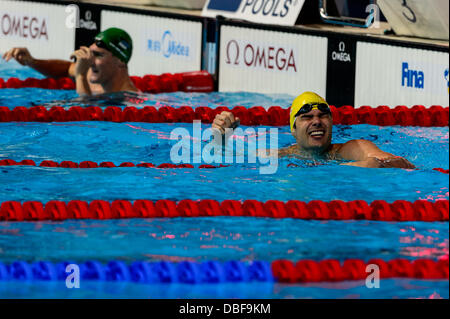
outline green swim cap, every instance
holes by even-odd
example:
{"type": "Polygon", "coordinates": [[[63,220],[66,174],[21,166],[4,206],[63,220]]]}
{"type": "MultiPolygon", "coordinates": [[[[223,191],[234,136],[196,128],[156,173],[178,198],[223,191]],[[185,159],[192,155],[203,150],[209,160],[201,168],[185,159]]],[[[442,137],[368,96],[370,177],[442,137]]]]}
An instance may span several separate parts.
{"type": "Polygon", "coordinates": [[[101,32],[95,37],[95,42],[100,41],[102,45],[98,45],[108,50],[115,56],[125,63],[128,63],[131,57],[132,51],[132,40],[128,33],[121,29],[117,28],[110,28],[101,32]]]}

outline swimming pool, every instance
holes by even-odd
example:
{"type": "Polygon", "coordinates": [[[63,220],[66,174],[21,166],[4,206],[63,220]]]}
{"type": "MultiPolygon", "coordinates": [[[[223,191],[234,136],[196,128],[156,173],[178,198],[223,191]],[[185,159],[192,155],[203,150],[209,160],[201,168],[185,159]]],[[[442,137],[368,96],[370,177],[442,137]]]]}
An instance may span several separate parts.
{"type": "MultiPolygon", "coordinates": [[[[83,263],[92,259],[104,263],[117,259],[131,265],[135,261],[166,262],[196,261],[240,262],[288,260],[361,259],[367,261],[373,258],[388,260],[402,258],[413,260],[420,258],[448,259],[448,222],[390,222],[367,220],[338,221],[220,216],[216,217],[46,221],[28,222],[0,221],[0,262],[9,264],[19,260],[30,263],[38,261],[83,263]]],[[[257,200],[302,201],[363,200],[369,203],[380,199],[388,202],[425,200],[433,202],[449,199],[448,175],[437,172],[433,168],[448,169],[449,147],[449,127],[413,127],[361,125],[336,125],[333,129],[333,142],[338,143],[357,138],[370,139],[384,150],[405,157],[417,166],[418,170],[385,169],[379,170],[340,166],[335,161],[326,165],[289,158],[280,160],[275,174],[258,175],[258,164],[241,163],[213,169],[198,168],[203,162],[193,164],[194,168],[168,169],[129,167],[78,169],[31,166],[0,166],[0,201],[39,202],[80,200],[89,202],[95,200],[173,200],[257,200]]],[[[380,289],[368,289],[362,280],[325,283],[285,284],[270,282],[225,283],[213,284],[101,282],[87,281],[78,289],[67,289],[64,282],[24,281],[0,281],[0,297],[6,298],[230,298],[448,298],[448,280],[382,279],[380,289]]],[[[169,138],[174,128],[184,128],[193,134],[192,124],[85,122],[52,123],[10,122],[0,124],[0,159],[44,161],[112,162],[117,166],[123,162],[160,164],[171,163],[170,150],[177,141],[169,138]]],[[[286,95],[272,95],[245,93],[177,93],[145,95],[139,102],[129,101],[133,105],[207,106],[212,107],[242,105],[248,108],[255,105],[288,107],[294,97],[286,95]]],[[[74,91],[30,89],[0,89],[0,105],[9,107],[42,105],[53,106],[67,100],[63,106],[81,105],[74,91]]],[[[0,61],[0,78],[17,77],[39,77],[35,72],[12,63],[6,65],[0,61]]],[[[294,143],[287,126],[278,128],[278,146],[283,147],[294,143]]],[[[86,104],[107,107],[109,101],[98,100],[86,104]]]]}

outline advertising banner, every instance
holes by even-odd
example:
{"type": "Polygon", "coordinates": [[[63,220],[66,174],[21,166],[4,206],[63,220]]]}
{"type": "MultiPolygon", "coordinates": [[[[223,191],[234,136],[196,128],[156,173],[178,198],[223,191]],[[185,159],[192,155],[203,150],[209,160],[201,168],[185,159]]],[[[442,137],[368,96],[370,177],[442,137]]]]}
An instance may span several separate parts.
{"type": "Polygon", "coordinates": [[[222,0],[208,0],[203,8],[202,15],[204,16],[211,17],[222,16],[228,18],[244,20],[264,24],[287,25],[294,25],[299,15],[305,1],[306,0],[222,0]]]}
{"type": "Polygon", "coordinates": [[[242,91],[266,93],[279,93],[297,95],[304,91],[314,91],[324,97],[326,93],[327,59],[327,38],[293,33],[286,33],[229,26],[222,26],[220,38],[219,75],[219,91],[242,91]]]}
{"type": "Polygon", "coordinates": [[[345,35],[328,36],[328,52],[327,75],[327,102],[338,107],[344,105],[354,105],[355,74],[356,58],[356,42],[354,38],[343,36],[345,35]]]}
{"type": "Polygon", "coordinates": [[[102,11],[101,22],[101,29],[104,30],[111,27],[118,27],[123,29],[129,33],[133,41],[133,53],[129,65],[129,72],[134,75],[141,76],[148,74],[177,73],[191,71],[197,71],[201,69],[202,47],[202,23],[193,21],[119,12],[108,11],[102,11]]]}
{"type": "Polygon", "coordinates": [[[357,47],[356,79],[355,88],[355,106],[370,105],[370,106],[387,105],[393,108],[398,105],[405,105],[409,107],[420,104],[428,107],[435,105],[449,106],[449,53],[442,52],[369,43],[358,42],[357,47]]]}
{"type": "Polygon", "coordinates": [[[66,6],[50,4],[2,0],[0,3],[0,53],[3,53],[13,47],[26,47],[35,58],[46,59],[69,59],[70,55],[74,50],[75,38],[75,26],[70,23],[70,13],[66,12],[66,6]]]}

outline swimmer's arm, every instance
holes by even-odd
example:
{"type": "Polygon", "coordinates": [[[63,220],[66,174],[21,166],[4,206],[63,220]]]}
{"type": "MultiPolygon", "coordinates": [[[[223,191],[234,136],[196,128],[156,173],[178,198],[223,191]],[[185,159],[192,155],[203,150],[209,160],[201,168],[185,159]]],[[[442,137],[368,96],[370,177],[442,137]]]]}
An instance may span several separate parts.
{"type": "Polygon", "coordinates": [[[75,77],[76,87],[76,92],[81,96],[88,96],[92,95],[92,92],[89,83],[87,79],[87,75],[78,75],[75,77]]]}
{"type": "Polygon", "coordinates": [[[352,140],[342,145],[336,155],[345,160],[355,161],[354,162],[342,164],[343,165],[374,168],[385,168],[389,167],[402,168],[406,168],[411,169],[416,167],[405,159],[401,157],[382,151],[372,142],[365,140],[352,140]]]}
{"type": "Polygon", "coordinates": [[[73,72],[70,76],[74,78],[75,79],[76,87],[76,92],[81,96],[88,96],[92,95],[92,92],[90,84],[88,80],[88,78],[89,70],[87,74],[80,74],[76,75],[75,72],[75,63],[72,63],[70,72],[68,73],[73,72]]]}
{"type": "Polygon", "coordinates": [[[211,126],[212,129],[218,131],[222,136],[221,142],[223,148],[224,147],[225,147],[227,143],[228,137],[232,136],[233,130],[239,126],[240,122],[239,118],[238,117],[234,117],[233,113],[224,111],[221,113],[216,115],[216,116],[211,126]]]}
{"type": "Polygon", "coordinates": [[[74,59],[75,61],[74,65],[73,70],[75,76],[76,88],[77,93],[81,96],[88,96],[93,95],[89,84],[88,77],[89,71],[94,59],[93,53],[89,48],[85,46],[81,46],[80,48],[72,53],[70,58],[74,59]]]}
{"type": "Polygon", "coordinates": [[[71,62],[69,67],[68,70],[68,76],[74,78],[75,78],[75,67],[76,67],[74,62],[71,62]]]}
{"type": "Polygon", "coordinates": [[[365,160],[341,164],[339,165],[353,166],[357,167],[374,168],[382,168],[383,162],[379,160],[376,158],[369,158],[365,160]]]}
{"type": "Polygon", "coordinates": [[[52,77],[56,78],[61,77],[70,77],[76,81],[76,85],[77,91],[81,95],[101,94],[105,92],[100,85],[96,84],[91,84],[87,79],[91,71],[91,70],[88,71],[87,76],[81,79],[81,82],[76,78],[75,71],[75,63],[69,61],[59,60],[35,60],[29,66],[48,77],[52,77]],[[81,86],[79,83],[83,83],[81,86]]]}
{"type": "Polygon", "coordinates": [[[225,111],[221,112],[221,113],[216,115],[210,128],[217,129],[220,131],[222,135],[227,135],[227,137],[231,136],[231,132],[235,129],[240,125],[240,120],[238,117],[234,117],[233,113],[225,111]],[[228,133],[227,131],[228,128],[228,133]]]}
{"type": "Polygon", "coordinates": [[[14,47],[7,51],[2,57],[6,62],[10,61],[11,59],[15,59],[19,64],[30,67],[48,77],[67,77],[69,74],[69,69],[71,62],[62,60],[44,60],[36,59],[30,54],[29,50],[25,47],[14,47]]]}
{"type": "MultiPolygon", "coordinates": [[[[94,95],[101,94],[105,93],[105,92],[101,85],[95,83],[91,83],[87,80],[89,78],[92,71],[89,69],[87,73],[87,78],[84,82],[83,78],[84,87],[86,87],[86,82],[90,93],[85,93],[80,95],[94,95]]],[[[69,76],[74,79],[75,79],[76,83],[75,67],[75,63],[72,63],[69,68],[69,76]]],[[[78,91],[78,84],[77,86],[77,93],[78,91]]],[[[85,89],[82,90],[85,91],[85,89]]],[[[139,93],[141,93],[140,90],[139,93]]],[[[81,87],[80,90],[82,89],[81,87]]]]}
{"type": "Polygon", "coordinates": [[[73,63],[69,61],[59,60],[42,60],[34,59],[27,65],[39,72],[48,77],[56,77],[54,78],[63,77],[67,77],[69,76],[74,77],[70,73],[70,68],[72,67],[73,63]]]}

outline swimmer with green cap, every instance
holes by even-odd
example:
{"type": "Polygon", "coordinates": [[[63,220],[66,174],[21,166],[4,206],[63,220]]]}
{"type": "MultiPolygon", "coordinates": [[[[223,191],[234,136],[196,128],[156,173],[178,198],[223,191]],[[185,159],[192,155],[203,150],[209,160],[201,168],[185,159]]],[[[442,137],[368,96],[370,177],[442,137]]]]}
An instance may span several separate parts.
{"type": "Polygon", "coordinates": [[[94,42],[89,47],[83,46],[71,54],[71,58],[75,60],[74,62],[59,60],[40,60],[33,58],[26,48],[14,48],[5,53],[3,57],[7,62],[14,57],[20,64],[29,66],[47,76],[52,77],[64,77],[69,76],[75,79],[77,92],[81,95],[87,95],[109,93],[125,91],[132,92],[138,92],[138,90],[134,85],[129,76],[127,64],[131,58],[133,47],[131,37],[124,30],[117,28],[110,28],[101,32],[95,37],[94,42]]]}
{"type": "MultiPolygon", "coordinates": [[[[290,112],[290,126],[291,132],[297,143],[289,147],[279,150],[278,155],[283,156],[295,155],[305,159],[317,159],[340,160],[352,161],[342,165],[377,168],[386,168],[390,167],[411,169],[416,167],[404,158],[380,150],[375,144],[367,140],[351,140],[342,144],[332,144],[332,130],[333,122],[331,110],[327,102],[317,94],[312,92],[304,92],[293,101],[290,112]]],[[[231,112],[223,112],[217,115],[211,127],[220,130],[223,135],[226,129],[236,127],[240,120],[234,117],[231,112]]],[[[265,155],[265,149],[261,152],[265,155]]]]}
{"type": "Polygon", "coordinates": [[[91,95],[92,93],[90,84],[97,84],[101,86],[103,93],[108,93],[124,91],[138,92],[138,91],[129,77],[127,64],[131,57],[132,49],[132,41],[130,36],[123,30],[116,28],[111,28],[99,33],[95,38],[95,42],[88,48],[83,46],[72,54],[70,58],[75,58],[75,63],[71,67],[75,76],[77,92],[81,95],[91,95]]]}

